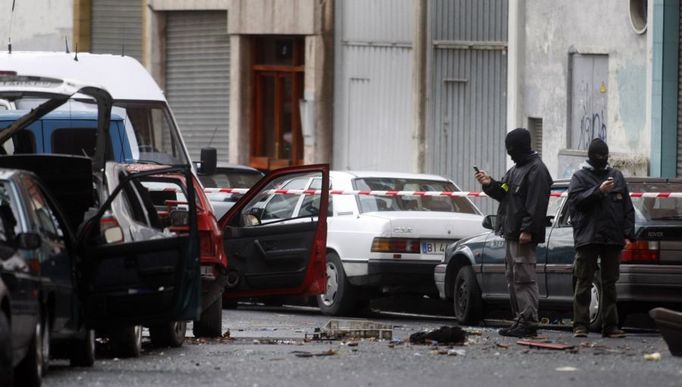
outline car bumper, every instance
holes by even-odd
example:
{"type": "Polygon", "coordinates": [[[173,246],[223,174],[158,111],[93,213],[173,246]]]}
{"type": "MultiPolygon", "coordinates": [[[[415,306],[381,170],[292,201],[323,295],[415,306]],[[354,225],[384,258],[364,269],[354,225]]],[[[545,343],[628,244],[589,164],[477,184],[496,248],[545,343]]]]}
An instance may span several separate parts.
{"type": "Polygon", "coordinates": [[[434,282],[436,287],[438,291],[439,297],[442,299],[446,299],[445,286],[445,281],[447,266],[447,264],[439,264],[435,266],[433,276],[434,274],[434,282]]]}
{"type": "Polygon", "coordinates": [[[404,292],[428,294],[435,294],[437,290],[434,285],[433,280],[434,267],[438,264],[438,261],[406,260],[374,260],[370,259],[367,263],[367,274],[363,275],[348,277],[350,283],[357,286],[367,286],[391,289],[396,292],[404,292]]]}
{"type": "Polygon", "coordinates": [[[646,265],[620,265],[620,276],[619,280],[616,284],[618,299],[621,303],[639,304],[655,306],[663,306],[682,305],[682,267],[663,265],[656,266],[646,265]]]}

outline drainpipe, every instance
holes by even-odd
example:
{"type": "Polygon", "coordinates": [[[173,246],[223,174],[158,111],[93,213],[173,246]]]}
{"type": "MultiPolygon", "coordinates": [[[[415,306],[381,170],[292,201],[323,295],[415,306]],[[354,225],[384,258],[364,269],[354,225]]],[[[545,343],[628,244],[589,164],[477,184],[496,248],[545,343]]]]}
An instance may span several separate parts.
{"type": "Polygon", "coordinates": [[[423,173],[425,170],[426,134],[426,116],[427,90],[426,85],[427,53],[427,11],[428,9],[427,0],[414,0],[414,27],[412,47],[413,60],[412,84],[413,94],[412,92],[414,113],[413,116],[413,137],[416,143],[417,149],[416,168],[418,173],[423,173]]]}

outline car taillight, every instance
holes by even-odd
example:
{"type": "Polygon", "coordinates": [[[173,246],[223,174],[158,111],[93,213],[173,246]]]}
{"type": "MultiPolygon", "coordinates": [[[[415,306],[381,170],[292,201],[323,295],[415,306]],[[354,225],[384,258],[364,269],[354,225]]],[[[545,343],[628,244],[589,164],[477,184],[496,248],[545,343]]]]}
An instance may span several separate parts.
{"type": "Polygon", "coordinates": [[[621,254],[621,263],[633,264],[640,263],[658,263],[660,254],[659,253],[659,241],[654,241],[638,240],[632,243],[627,242],[621,254]]]}
{"type": "Polygon", "coordinates": [[[215,243],[214,243],[210,232],[203,231],[199,233],[200,243],[200,256],[211,256],[215,255],[215,243]]]}
{"type": "Polygon", "coordinates": [[[100,232],[107,244],[111,244],[120,243],[124,241],[123,231],[119,224],[118,220],[113,216],[103,216],[100,221],[100,232]]]}
{"type": "Polygon", "coordinates": [[[371,250],[372,252],[393,253],[420,253],[420,244],[418,239],[396,238],[382,238],[378,237],[373,239],[371,250]]]}

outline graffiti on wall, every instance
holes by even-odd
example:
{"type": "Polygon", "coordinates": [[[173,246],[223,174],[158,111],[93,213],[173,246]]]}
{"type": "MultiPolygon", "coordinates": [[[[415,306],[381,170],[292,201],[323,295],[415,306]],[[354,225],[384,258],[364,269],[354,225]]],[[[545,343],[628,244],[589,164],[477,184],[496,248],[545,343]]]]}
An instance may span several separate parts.
{"type": "Polygon", "coordinates": [[[607,142],[607,99],[608,55],[574,54],[573,59],[571,94],[571,132],[569,148],[577,150],[586,150],[591,140],[597,137],[607,142]]]}
{"type": "MultiPolygon", "coordinates": [[[[603,108],[595,112],[591,91],[592,86],[584,82],[579,86],[583,91],[584,98],[581,99],[582,103],[580,107],[581,114],[579,124],[579,136],[577,149],[583,150],[587,149],[591,140],[597,137],[607,142],[607,125],[605,113],[603,108]]],[[[602,81],[599,89],[605,93],[605,87],[602,81]]]]}

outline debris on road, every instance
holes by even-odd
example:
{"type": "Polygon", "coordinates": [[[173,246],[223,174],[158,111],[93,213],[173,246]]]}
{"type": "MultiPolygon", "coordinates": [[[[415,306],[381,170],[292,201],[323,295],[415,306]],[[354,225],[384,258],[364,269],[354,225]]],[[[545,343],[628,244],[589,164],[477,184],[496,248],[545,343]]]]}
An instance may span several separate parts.
{"type": "Polygon", "coordinates": [[[346,338],[370,338],[388,340],[392,340],[393,330],[393,325],[364,320],[329,320],[325,326],[321,328],[316,328],[313,336],[313,340],[336,340],[346,338]]]}
{"type": "Polygon", "coordinates": [[[423,331],[412,334],[409,338],[410,343],[415,344],[430,344],[437,343],[441,344],[464,345],[466,338],[466,332],[461,327],[457,326],[447,327],[449,326],[443,326],[440,328],[427,332],[423,331]]]}
{"type": "Polygon", "coordinates": [[[565,367],[560,367],[556,368],[556,371],[563,372],[573,372],[579,370],[575,367],[569,366],[563,366],[565,367]]]}
{"type": "Polygon", "coordinates": [[[500,348],[507,349],[511,347],[511,344],[505,343],[498,343],[500,342],[496,343],[496,347],[500,348]]]}
{"type": "Polygon", "coordinates": [[[329,350],[321,352],[315,353],[307,351],[292,351],[291,353],[298,357],[314,357],[312,356],[319,357],[332,356],[337,354],[337,351],[333,349],[329,349],[329,350]]]}
{"type": "Polygon", "coordinates": [[[519,340],[517,344],[534,348],[542,349],[561,350],[569,350],[575,347],[572,345],[559,343],[555,343],[543,341],[519,340]]]}
{"type": "Polygon", "coordinates": [[[659,352],[655,352],[653,353],[648,353],[644,355],[644,359],[648,361],[658,361],[661,359],[661,355],[659,352]]]}
{"type": "Polygon", "coordinates": [[[451,349],[447,351],[447,355],[450,356],[464,356],[466,355],[466,351],[463,349],[451,349]]]}

